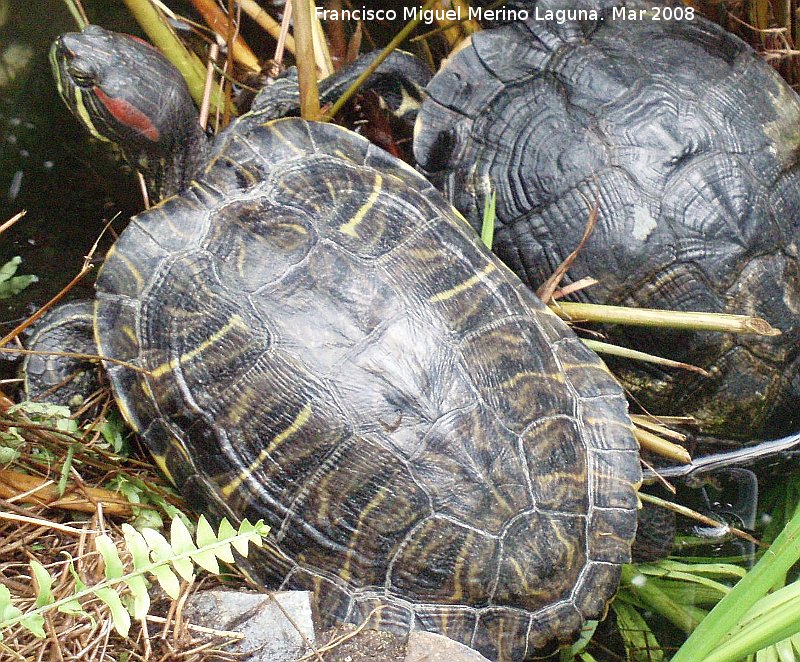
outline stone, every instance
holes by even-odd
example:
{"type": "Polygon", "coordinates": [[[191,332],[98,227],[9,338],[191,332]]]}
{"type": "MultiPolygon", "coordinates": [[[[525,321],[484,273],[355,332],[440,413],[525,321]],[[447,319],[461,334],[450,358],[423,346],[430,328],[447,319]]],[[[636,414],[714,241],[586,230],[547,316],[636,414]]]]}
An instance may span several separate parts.
{"type": "Polygon", "coordinates": [[[438,634],[421,631],[413,631],[409,636],[407,642],[406,656],[404,662],[489,662],[483,655],[465,645],[438,634]]]}
{"type": "Polygon", "coordinates": [[[224,648],[227,653],[236,653],[239,660],[250,662],[283,662],[300,659],[310,645],[316,645],[313,614],[309,592],[301,591],[278,592],[266,594],[249,591],[211,589],[197,592],[187,600],[183,613],[184,617],[189,623],[215,629],[242,633],[244,638],[224,648]]]}

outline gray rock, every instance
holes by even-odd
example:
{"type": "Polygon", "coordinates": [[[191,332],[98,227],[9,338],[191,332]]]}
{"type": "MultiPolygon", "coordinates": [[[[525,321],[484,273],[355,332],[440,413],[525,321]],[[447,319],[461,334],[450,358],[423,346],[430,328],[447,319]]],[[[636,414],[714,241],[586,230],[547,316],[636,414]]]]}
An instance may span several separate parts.
{"type": "Polygon", "coordinates": [[[489,662],[486,658],[476,651],[462,644],[441,635],[422,631],[413,631],[408,638],[405,662],[489,662]]]}
{"type": "Polygon", "coordinates": [[[300,659],[309,645],[315,645],[315,636],[313,616],[309,592],[293,591],[264,594],[255,592],[214,589],[198,592],[188,599],[184,609],[184,616],[188,622],[210,628],[243,633],[245,638],[225,648],[226,652],[239,653],[241,660],[249,662],[286,662],[300,659]]]}

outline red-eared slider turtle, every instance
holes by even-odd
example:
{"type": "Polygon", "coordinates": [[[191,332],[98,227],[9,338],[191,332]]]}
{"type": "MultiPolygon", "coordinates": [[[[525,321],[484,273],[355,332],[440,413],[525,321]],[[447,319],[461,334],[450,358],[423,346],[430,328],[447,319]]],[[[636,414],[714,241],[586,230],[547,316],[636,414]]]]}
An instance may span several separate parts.
{"type": "MultiPolygon", "coordinates": [[[[752,314],[764,318],[784,333],[776,338],[711,334],[657,333],[616,329],[612,334],[619,342],[705,367],[711,377],[631,364],[618,365],[621,381],[655,414],[691,413],[700,420],[706,433],[739,438],[766,437],[800,427],[796,404],[800,395],[800,274],[797,242],[800,213],[800,102],[789,86],[742,41],[681,6],[669,10],[631,13],[608,9],[563,22],[530,19],[472,35],[471,43],[454,55],[432,80],[416,126],[415,155],[423,169],[477,228],[490,190],[498,193],[494,250],[527,283],[537,288],[579,243],[594,204],[599,208],[596,228],[568,273],[568,283],[590,275],[601,281],[576,296],[583,301],[644,307],[752,314]]],[[[559,0],[539,9],[563,7],[559,0]]],[[[514,2],[531,10],[535,3],[514,2]]]]}
{"type": "Polygon", "coordinates": [[[142,169],[157,192],[182,191],[132,219],[112,249],[98,278],[93,324],[100,355],[138,366],[106,365],[119,407],[178,489],[201,510],[230,518],[264,519],[271,525],[270,552],[255,559],[253,568],[270,586],[313,590],[325,621],[361,622],[378,606],[374,624],[403,633],[415,628],[439,632],[503,661],[540,656],[575,638],[585,620],[603,615],[635,533],[639,461],[622,391],[599,360],[475,237],[470,227],[426,180],[409,167],[345,128],[293,119],[272,120],[258,111],[242,117],[207,147],[186,89],[178,74],[154,49],[133,39],[90,27],[57,40],[51,57],[65,102],[94,134],[117,142],[129,161],[142,169]]]}

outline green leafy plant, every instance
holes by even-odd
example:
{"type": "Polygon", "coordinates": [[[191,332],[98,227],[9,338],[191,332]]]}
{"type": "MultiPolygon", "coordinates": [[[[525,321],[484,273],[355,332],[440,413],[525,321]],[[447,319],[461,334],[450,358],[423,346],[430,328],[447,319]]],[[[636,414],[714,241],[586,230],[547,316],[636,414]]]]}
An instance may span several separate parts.
{"type": "Polygon", "coordinates": [[[758,562],[727,594],[698,626],[673,658],[673,662],[685,662],[702,658],[705,662],[733,662],[758,652],[757,659],[774,660],[794,660],[792,651],[800,642],[800,583],[796,581],[784,586],[789,569],[800,559],[800,508],[796,506],[794,512],[784,528],[758,562]]]}
{"type": "Polygon", "coordinates": [[[193,526],[181,511],[167,500],[163,494],[159,492],[150,484],[132,474],[124,473],[119,473],[104,486],[108,489],[117,492],[124,496],[131,505],[134,518],[130,523],[137,531],[146,528],[161,529],[164,525],[163,512],[170,520],[180,516],[188,527],[193,526]]]}
{"type": "MultiPolygon", "coordinates": [[[[76,433],[78,429],[77,422],[70,418],[70,412],[67,407],[46,403],[39,403],[26,401],[9,407],[6,413],[10,418],[17,413],[22,413],[29,421],[47,426],[59,431],[70,434],[76,433]]],[[[20,448],[25,443],[25,438],[17,427],[11,425],[0,431],[0,466],[8,464],[19,458],[21,454],[20,448]]]]}
{"type": "Polygon", "coordinates": [[[195,540],[179,516],[172,520],[169,541],[155,529],[147,528],[138,531],[128,524],[122,524],[125,546],[131,557],[133,569],[127,569],[120,556],[116,545],[108,535],[100,534],[95,539],[95,547],[103,558],[105,569],[105,579],[90,587],[84,584],[71,567],[76,583],[74,594],[55,600],[52,591],[53,578],[44,566],[34,559],[30,563],[31,573],[35,586],[36,600],[33,609],[24,612],[14,605],[8,588],[0,583],[0,640],[4,629],[20,625],[38,637],[44,638],[44,613],[54,609],[67,614],[88,616],[81,606],[81,600],[93,596],[99,598],[109,609],[115,628],[120,635],[127,636],[132,619],[143,620],[151,607],[147,579],[154,578],[171,598],[176,599],[180,591],[180,577],[189,582],[195,577],[195,568],[199,567],[213,574],[220,574],[219,561],[234,563],[233,549],[246,558],[250,543],[260,547],[269,528],[261,521],[253,524],[245,519],[237,530],[224,518],[216,532],[202,515],[197,522],[195,540]]]}
{"type": "Polygon", "coordinates": [[[4,299],[9,298],[17,294],[33,283],[39,281],[35,275],[15,275],[22,260],[20,256],[16,256],[0,267],[0,299],[4,299]]]}

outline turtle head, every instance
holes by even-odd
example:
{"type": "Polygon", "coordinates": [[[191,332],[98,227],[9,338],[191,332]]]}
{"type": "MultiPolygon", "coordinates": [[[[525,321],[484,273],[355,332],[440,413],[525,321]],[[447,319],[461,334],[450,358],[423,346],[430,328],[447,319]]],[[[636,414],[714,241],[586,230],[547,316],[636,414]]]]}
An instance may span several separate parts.
{"type": "Polygon", "coordinates": [[[57,38],[52,47],[50,57],[59,92],[69,109],[95,137],[118,145],[128,163],[144,174],[152,197],[159,199],[179,191],[191,180],[201,163],[205,144],[205,136],[197,122],[197,112],[182,76],[156,49],[138,38],[109,31],[90,24],[82,32],[64,34],[57,38]]]}

